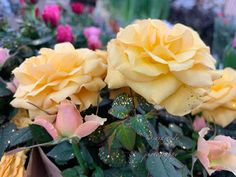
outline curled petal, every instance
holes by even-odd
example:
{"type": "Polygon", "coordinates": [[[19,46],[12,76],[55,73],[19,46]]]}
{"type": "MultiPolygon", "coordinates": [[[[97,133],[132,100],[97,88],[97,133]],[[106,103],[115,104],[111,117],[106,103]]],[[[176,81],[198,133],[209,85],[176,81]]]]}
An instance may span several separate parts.
{"type": "Polygon", "coordinates": [[[78,136],[78,137],[82,138],[87,136],[93,132],[98,128],[100,124],[98,122],[94,121],[90,121],[86,122],[84,124],[80,125],[79,129],[78,127],[74,134],[74,136],[78,136]]]}
{"type": "Polygon", "coordinates": [[[104,124],[104,122],[108,119],[101,118],[95,115],[90,115],[85,117],[86,122],[79,126],[77,130],[76,130],[74,134],[75,136],[79,136],[81,138],[87,136],[96,130],[99,126],[104,124]]]}

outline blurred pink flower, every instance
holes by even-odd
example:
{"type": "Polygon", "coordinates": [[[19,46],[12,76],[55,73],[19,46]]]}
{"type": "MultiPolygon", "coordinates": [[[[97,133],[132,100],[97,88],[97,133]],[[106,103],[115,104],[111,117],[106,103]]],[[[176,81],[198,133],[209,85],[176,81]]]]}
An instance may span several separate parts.
{"type": "Polygon", "coordinates": [[[236,48],[236,32],[232,42],[232,46],[236,48]]]}
{"type": "Polygon", "coordinates": [[[35,7],[34,12],[36,18],[40,18],[40,9],[37,7],[35,7]]]}
{"type": "Polygon", "coordinates": [[[193,127],[195,131],[199,131],[203,128],[206,127],[206,123],[204,118],[202,117],[200,117],[196,116],[193,122],[193,127]]]}
{"type": "Polygon", "coordinates": [[[90,6],[88,8],[88,13],[91,14],[93,13],[94,9],[94,7],[90,6]]]}
{"type": "Polygon", "coordinates": [[[36,117],[34,123],[44,127],[53,138],[55,140],[61,137],[77,137],[81,138],[87,136],[93,132],[101,125],[103,125],[106,120],[95,115],[89,115],[84,118],[85,122],[83,121],[83,117],[82,117],[74,104],[67,100],[63,102],[58,106],[58,111],[57,115],[48,115],[40,116],[36,117]]]}
{"type": "Polygon", "coordinates": [[[20,0],[20,4],[22,5],[26,2],[24,0],[20,0]]]}
{"type": "Polygon", "coordinates": [[[15,93],[19,84],[15,77],[14,78],[11,82],[8,82],[6,83],[6,87],[13,93],[15,93]]]}
{"type": "Polygon", "coordinates": [[[209,174],[210,175],[216,171],[225,170],[230,171],[236,175],[236,140],[232,139],[231,137],[220,135],[216,136],[213,140],[205,140],[204,137],[207,133],[209,129],[210,128],[203,128],[199,133],[198,145],[197,152],[197,156],[200,161],[209,174]]]}
{"type": "Polygon", "coordinates": [[[3,48],[0,47],[0,65],[3,65],[8,58],[10,57],[9,53],[9,49],[3,48]]]}
{"type": "Polygon", "coordinates": [[[51,26],[56,27],[60,18],[60,7],[58,5],[52,4],[47,4],[49,5],[45,5],[45,6],[42,13],[42,17],[44,21],[47,25],[53,25],[51,26]]]}
{"type": "Polygon", "coordinates": [[[73,2],[69,5],[71,5],[71,8],[74,13],[79,15],[83,13],[84,11],[84,4],[79,2],[73,2]]]}
{"type": "Polygon", "coordinates": [[[98,36],[101,34],[101,29],[93,26],[92,27],[88,27],[84,28],[83,33],[86,38],[88,38],[93,35],[98,36]]]}
{"type": "Polygon", "coordinates": [[[98,36],[92,35],[94,36],[90,36],[87,40],[89,50],[90,49],[95,50],[99,48],[101,48],[101,42],[98,36]]]}
{"type": "Polygon", "coordinates": [[[56,36],[57,42],[61,43],[62,42],[70,42],[72,43],[74,39],[73,36],[73,34],[72,29],[70,25],[60,25],[57,27],[57,31],[56,36]]]}
{"type": "Polygon", "coordinates": [[[88,47],[93,50],[97,49],[101,47],[101,43],[100,39],[101,29],[96,27],[91,26],[93,27],[88,27],[83,30],[83,33],[86,39],[87,39],[88,47]]]}

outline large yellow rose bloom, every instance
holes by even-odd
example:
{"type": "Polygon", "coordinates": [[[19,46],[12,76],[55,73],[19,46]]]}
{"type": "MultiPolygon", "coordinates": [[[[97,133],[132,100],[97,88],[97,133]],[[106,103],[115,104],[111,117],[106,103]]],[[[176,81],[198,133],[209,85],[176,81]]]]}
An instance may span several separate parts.
{"type": "Polygon", "coordinates": [[[22,151],[12,155],[4,155],[1,160],[0,163],[0,177],[23,177],[24,175],[25,170],[24,165],[27,157],[26,156],[24,151],[22,151]]]}
{"type": "Polygon", "coordinates": [[[224,127],[231,123],[231,122],[235,120],[236,116],[236,71],[231,68],[226,68],[222,71],[218,71],[223,73],[223,75],[221,79],[215,80],[213,85],[209,94],[203,99],[207,100],[192,112],[195,114],[199,112],[202,112],[204,119],[205,117],[208,121],[213,122],[224,127]]]}
{"type": "Polygon", "coordinates": [[[44,48],[39,51],[40,55],[26,59],[22,64],[13,71],[14,74],[19,83],[17,90],[14,96],[16,98],[10,103],[15,107],[28,109],[31,117],[42,113],[35,107],[28,103],[29,102],[34,104],[42,109],[51,113],[55,113],[57,105],[68,97],[76,104],[80,104],[80,110],[83,110],[87,108],[91,105],[96,105],[97,99],[99,95],[99,91],[106,85],[103,79],[105,77],[107,68],[106,62],[106,52],[98,51],[94,51],[87,49],[79,49],[75,50],[71,43],[63,43],[55,45],[55,49],[44,48]]]}
{"type": "Polygon", "coordinates": [[[210,54],[209,48],[204,44],[197,33],[189,27],[179,24],[177,24],[170,29],[165,23],[159,20],[149,20],[141,20],[120,30],[116,38],[108,44],[108,73],[105,81],[107,82],[109,88],[113,89],[128,86],[132,88],[136,92],[145,98],[151,103],[155,105],[160,105],[166,108],[168,112],[174,115],[184,115],[190,112],[202,102],[202,97],[212,84],[214,79],[216,76],[213,71],[215,68],[215,60],[210,54]]]}

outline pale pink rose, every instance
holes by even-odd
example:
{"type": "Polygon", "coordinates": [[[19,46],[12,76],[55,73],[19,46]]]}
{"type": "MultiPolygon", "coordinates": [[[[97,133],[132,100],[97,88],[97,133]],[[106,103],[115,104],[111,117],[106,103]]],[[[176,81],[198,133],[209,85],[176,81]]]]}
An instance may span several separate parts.
{"type": "Polygon", "coordinates": [[[206,123],[204,118],[202,117],[200,117],[196,116],[193,122],[193,128],[195,131],[199,131],[203,128],[206,127],[206,123]]]}
{"type": "Polygon", "coordinates": [[[209,129],[210,128],[203,128],[199,133],[198,145],[197,150],[197,156],[200,161],[207,171],[209,175],[210,175],[216,171],[225,170],[230,171],[236,175],[236,140],[232,139],[231,137],[220,135],[216,136],[213,140],[205,140],[204,137],[207,133],[209,129]]]}
{"type": "Polygon", "coordinates": [[[45,5],[45,6],[42,13],[42,17],[44,21],[47,25],[53,25],[51,26],[56,27],[59,21],[60,17],[60,7],[58,5],[52,4],[47,4],[49,5],[45,5]]]}
{"type": "Polygon", "coordinates": [[[71,26],[69,25],[59,25],[57,28],[56,38],[58,43],[65,42],[70,42],[72,43],[74,39],[71,26]]]}
{"type": "Polygon", "coordinates": [[[86,39],[87,39],[88,47],[93,50],[97,49],[101,47],[101,43],[100,39],[101,29],[96,27],[92,27],[94,26],[90,27],[84,28],[83,33],[86,39]]]}
{"type": "Polygon", "coordinates": [[[93,132],[101,125],[103,125],[106,120],[95,115],[93,115],[85,116],[84,120],[83,122],[83,117],[82,117],[74,104],[69,101],[63,101],[58,107],[58,111],[57,115],[48,115],[40,116],[36,117],[34,123],[44,127],[53,138],[55,140],[62,137],[77,137],[81,138],[87,136],[93,132]]]}
{"type": "Polygon", "coordinates": [[[15,93],[19,84],[17,80],[16,79],[15,77],[11,82],[7,82],[6,85],[7,88],[13,93],[15,93]]]}
{"type": "Polygon", "coordinates": [[[5,48],[0,48],[0,63],[1,65],[5,63],[6,60],[10,57],[9,52],[9,50],[5,48]]]}

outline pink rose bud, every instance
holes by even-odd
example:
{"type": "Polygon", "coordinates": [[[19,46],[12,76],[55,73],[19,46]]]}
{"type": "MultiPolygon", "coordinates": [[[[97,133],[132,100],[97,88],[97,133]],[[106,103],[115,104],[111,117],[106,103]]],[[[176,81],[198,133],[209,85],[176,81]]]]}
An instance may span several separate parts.
{"type": "Polygon", "coordinates": [[[92,27],[88,27],[84,28],[83,33],[86,39],[87,38],[88,38],[93,35],[98,36],[100,36],[101,32],[101,29],[93,26],[92,27]]]}
{"type": "Polygon", "coordinates": [[[5,48],[0,48],[0,65],[3,65],[10,56],[9,54],[9,50],[5,48]]]}
{"type": "Polygon", "coordinates": [[[99,49],[97,48],[101,48],[101,42],[98,36],[93,35],[91,36],[87,39],[88,44],[88,48],[94,50],[99,49]]]}
{"type": "Polygon", "coordinates": [[[236,33],[235,35],[232,42],[232,45],[235,49],[236,47],[236,33]]]}
{"type": "Polygon", "coordinates": [[[60,18],[60,7],[58,5],[52,4],[50,5],[45,5],[45,6],[42,13],[42,17],[44,21],[47,25],[53,25],[51,26],[56,27],[60,18]]]}
{"type": "Polygon", "coordinates": [[[84,117],[85,122],[83,121],[83,117],[82,117],[74,104],[69,101],[63,101],[58,107],[58,111],[57,115],[53,116],[49,115],[41,116],[36,117],[34,123],[44,127],[53,138],[55,140],[61,137],[77,137],[81,138],[87,136],[93,132],[101,125],[103,125],[106,120],[95,115],[91,115],[87,116],[84,117]]]}
{"type": "Polygon", "coordinates": [[[34,12],[36,18],[40,18],[40,11],[38,7],[35,7],[34,12]]]}
{"type": "Polygon", "coordinates": [[[19,83],[16,79],[15,77],[11,82],[7,82],[6,85],[7,88],[13,93],[15,93],[19,84],[19,83]]]}
{"type": "Polygon", "coordinates": [[[101,42],[99,38],[101,33],[101,29],[96,27],[88,27],[84,29],[83,32],[84,35],[87,40],[88,46],[89,48],[93,50],[97,49],[101,47],[101,42]]]}
{"type": "Polygon", "coordinates": [[[72,43],[74,39],[73,36],[72,29],[70,25],[60,25],[57,27],[57,31],[56,36],[57,42],[61,43],[62,42],[70,42],[72,43]]]}
{"type": "Polygon", "coordinates": [[[206,123],[204,118],[202,117],[197,117],[199,116],[195,117],[193,124],[193,127],[195,131],[199,131],[203,128],[206,127],[206,123]]]}
{"type": "Polygon", "coordinates": [[[232,139],[231,137],[220,135],[216,136],[213,140],[205,140],[204,137],[207,133],[209,129],[210,128],[203,128],[199,133],[198,145],[197,150],[197,156],[200,161],[209,174],[210,175],[216,171],[225,170],[230,171],[236,175],[236,140],[232,139]]]}
{"type": "Polygon", "coordinates": [[[83,4],[79,2],[73,2],[69,5],[71,5],[71,8],[74,13],[79,15],[83,13],[84,11],[84,4],[83,4]]]}

